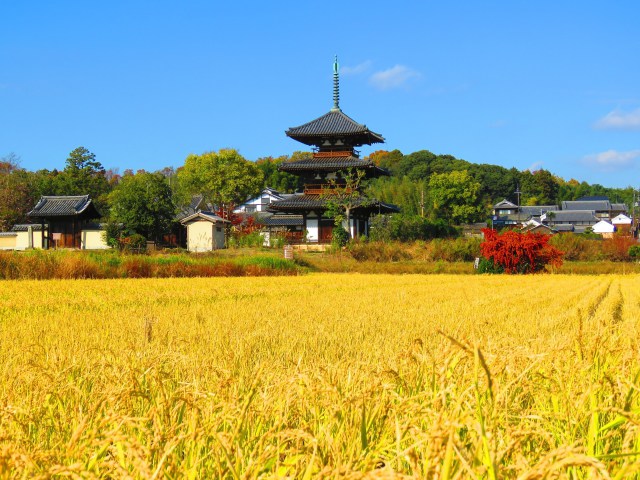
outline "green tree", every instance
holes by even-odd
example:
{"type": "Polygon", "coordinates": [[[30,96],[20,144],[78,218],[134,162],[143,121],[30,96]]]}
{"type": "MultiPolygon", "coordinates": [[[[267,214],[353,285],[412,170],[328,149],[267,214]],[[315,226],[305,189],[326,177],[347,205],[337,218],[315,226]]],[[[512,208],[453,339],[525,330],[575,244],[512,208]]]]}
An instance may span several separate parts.
{"type": "Polygon", "coordinates": [[[163,235],[169,232],[173,223],[176,211],[171,189],[165,176],[160,173],[151,173],[143,172],[132,175],[125,175],[117,186],[109,195],[110,211],[110,221],[123,224],[126,230],[142,235],[146,238],[160,241],[163,235]]]}
{"type": "MultiPolygon", "coordinates": [[[[277,170],[281,164],[290,160],[300,152],[295,152],[291,158],[287,156],[273,157],[263,157],[256,160],[255,164],[262,172],[264,180],[263,186],[272,188],[283,193],[293,193],[301,188],[301,177],[288,173],[277,170]]],[[[305,152],[306,156],[311,155],[305,152]]]]}
{"type": "Polygon", "coordinates": [[[477,221],[485,216],[484,207],[479,202],[480,183],[473,179],[466,170],[439,174],[434,174],[430,177],[428,185],[433,217],[443,218],[453,224],[467,223],[477,221]]]}
{"type": "Polygon", "coordinates": [[[110,184],[106,177],[106,173],[101,163],[96,160],[96,155],[82,146],[75,149],[70,153],[63,171],[56,175],[51,187],[55,191],[43,194],[68,195],[90,195],[100,212],[106,205],[106,196],[110,190],[110,184]]]}
{"type": "Polygon", "coordinates": [[[218,152],[206,152],[200,155],[191,154],[186,158],[184,166],[179,169],[177,173],[178,188],[181,196],[181,201],[186,203],[195,194],[202,194],[205,200],[229,214],[234,206],[244,201],[250,196],[259,193],[263,185],[263,173],[256,164],[245,159],[235,149],[223,149],[218,152]]]}
{"type": "Polygon", "coordinates": [[[322,196],[325,201],[326,216],[334,219],[334,224],[336,228],[334,237],[343,237],[338,239],[338,243],[346,242],[350,237],[350,226],[351,214],[354,208],[368,206],[371,201],[362,194],[361,189],[362,183],[366,174],[364,170],[360,170],[350,169],[351,170],[340,172],[339,178],[330,181],[330,186],[322,196]],[[346,231],[346,236],[342,233],[342,229],[346,231]]]}

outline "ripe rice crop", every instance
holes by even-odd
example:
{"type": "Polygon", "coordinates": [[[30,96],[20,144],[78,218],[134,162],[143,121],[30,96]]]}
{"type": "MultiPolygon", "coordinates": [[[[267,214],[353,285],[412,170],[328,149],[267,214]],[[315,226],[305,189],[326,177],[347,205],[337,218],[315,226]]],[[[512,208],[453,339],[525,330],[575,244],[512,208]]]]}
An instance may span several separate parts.
{"type": "Polygon", "coordinates": [[[0,478],[402,478],[604,478],[638,478],[640,470],[640,331],[637,318],[640,311],[639,276],[501,276],[312,274],[293,277],[3,281],[0,286],[0,478]]]}

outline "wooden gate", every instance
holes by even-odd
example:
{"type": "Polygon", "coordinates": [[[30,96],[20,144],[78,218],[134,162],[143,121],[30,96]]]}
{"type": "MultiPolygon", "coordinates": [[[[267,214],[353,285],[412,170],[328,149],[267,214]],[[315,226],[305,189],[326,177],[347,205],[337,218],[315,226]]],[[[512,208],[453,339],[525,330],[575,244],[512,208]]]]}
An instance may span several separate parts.
{"type": "Polygon", "coordinates": [[[320,219],[319,238],[319,243],[331,243],[334,224],[333,220],[329,219],[320,219]]]}

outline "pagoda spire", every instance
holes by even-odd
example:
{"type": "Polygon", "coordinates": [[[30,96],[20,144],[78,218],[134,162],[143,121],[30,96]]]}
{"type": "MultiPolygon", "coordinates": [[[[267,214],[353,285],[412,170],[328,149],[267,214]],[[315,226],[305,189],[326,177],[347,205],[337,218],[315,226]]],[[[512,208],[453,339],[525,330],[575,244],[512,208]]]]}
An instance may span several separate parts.
{"type": "Polygon", "coordinates": [[[334,72],[333,75],[333,84],[334,82],[333,91],[333,107],[330,111],[340,111],[339,102],[339,75],[338,70],[339,66],[337,56],[336,54],[333,67],[334,72]]]}

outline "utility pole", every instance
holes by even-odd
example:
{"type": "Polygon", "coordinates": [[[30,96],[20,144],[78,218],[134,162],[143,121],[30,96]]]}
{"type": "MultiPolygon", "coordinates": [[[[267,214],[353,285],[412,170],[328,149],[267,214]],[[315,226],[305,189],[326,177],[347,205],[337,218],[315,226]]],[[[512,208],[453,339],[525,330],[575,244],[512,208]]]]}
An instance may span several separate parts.
{"type": "Polygon", "coordinates": [[[517,205],[518,209],[517,212],[517,217],[519,223],[521,220],[521,207],[520,209],[521,193],[520,186],[521,185],[517,184],[517,187],[515,192],[514,192],[517,196],[517,205]]]}
{"type": "Polygon", "coordinates": [[[420,209],[421,207],[421,217],[424,218],[424,187],[422,187],[421,192],[420,209]]]}
{"type": "Polygon", "coordinates": [[[632,213],[631,231],[633,237],[637,237],[637,232],[638,234],[637,227],[638,227],[636,217],[636,206],[640,206],[638,205],[640,198],[640,189],[633,189],[632,213]]]}
{"type": "Polygon", "coordinates": [[[517,196],[517,201],[518,211],[520,210],[520,206],[521,194],[520,186],[518,183],[516,191],[514,192],[517,196]]]}

